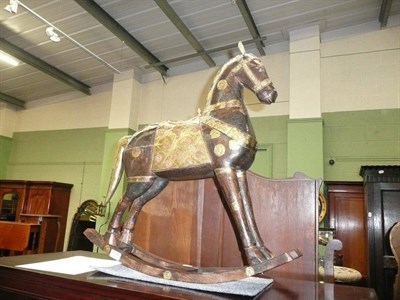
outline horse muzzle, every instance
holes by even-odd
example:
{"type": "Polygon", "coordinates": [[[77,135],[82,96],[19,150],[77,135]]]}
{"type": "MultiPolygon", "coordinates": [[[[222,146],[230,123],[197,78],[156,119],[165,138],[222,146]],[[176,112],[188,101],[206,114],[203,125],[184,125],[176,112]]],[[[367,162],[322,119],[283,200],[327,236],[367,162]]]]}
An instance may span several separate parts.
{"type": "Polygon", "coordinates": [[[278,95],[277,91],[274,89],[270,90],[262,90],[257,93],[257,96],[260,101],[265,103],[270,104],[274,103],[278,95]]]}

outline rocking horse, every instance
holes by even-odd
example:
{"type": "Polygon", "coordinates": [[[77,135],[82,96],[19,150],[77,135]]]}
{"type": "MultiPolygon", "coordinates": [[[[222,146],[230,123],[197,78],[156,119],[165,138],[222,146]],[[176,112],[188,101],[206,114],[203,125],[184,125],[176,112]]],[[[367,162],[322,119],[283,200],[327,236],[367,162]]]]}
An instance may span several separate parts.
{"type": "Polygon", "coordinates": [[[260,102],[270,104],[276,100],[277,93],[260,60],[254,55],[245,53],[243,45],[239,43],[241,54],[229,60],[217,73],[207,97],[207,104],[203,112],[199,112],[198,116],[185,121],[173,122],[168,121],[149,126],[131,136],[125,137],[119,140],[115,163],[105,201],[110,201],[125,170],[127,180],[127,188],[115,209],[104,237],[92,229],[85,230],[85,234],[94,244],[127,267],[160,278],[189,282],[210,283],[232,281],[259,274],[293,260],[303,255],[296,249],[275,257],[264,245],[257,228],[253,213],[246,177],[246,172],[253,162],[256,152],[257,141],[242,96],[243,86],[255,93],[260,102]],[[248,265],[234,268],[203,268],[181,264],[163,259],[143,250],[132,242],[134,229],[137,218],[143,206],[161,192],[167,185],[170,180],[188,180],[209,178],[213,176],[221,191],[240,237],[248,265]],[[122,215],[129,206],[130,210],[122,229],[120,225],[122,215]]]}

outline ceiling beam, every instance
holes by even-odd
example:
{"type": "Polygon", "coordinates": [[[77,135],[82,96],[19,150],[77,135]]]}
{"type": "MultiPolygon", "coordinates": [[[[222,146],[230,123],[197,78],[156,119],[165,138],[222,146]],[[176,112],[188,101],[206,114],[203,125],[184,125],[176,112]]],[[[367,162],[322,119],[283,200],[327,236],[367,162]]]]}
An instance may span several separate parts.
{"type": "Polygon", "coordinates": [[[265,46],[262,40],[259,32],[257,28],[251,13],[246,2],[246,0],[236,0],[236,3],[240,11],[249,30],[251,34],[253,39],[256,41],[256,45],[260,55],[264,56],[265,54],[264,48],[265,46]]]}
{"type": "Polygon", "coordinates": [[[2,101],[19,107],[24,108],[25,108],[25,102],[17,98],[15,98],[6,94],[0,92],[0,101],[2,101]]]}
{"type": "Polygon", "coordinates": [[[27,64],[33,67],[68,85],[90,96],[90,87],[51,65],[27,52],[25,50],[21,49],[2,38],[0,38],[0,50],[6,52],[10,55],[27,64]]]}
{"type": "MultiPolygon", "coordinates": [[[[194,58],[204,54],[200,52],[196,53],[195,53],[183,56],[177,57],[163,61],[162,61],[157,64],[168,64],[177,62],[194,58]]],[[[235,43],[227,45],[210,49],[209,50],[205,50],[205,53],[214,53],[236,48],[238,47],[238,43],[235,43]]],[[[242,42],[243,45],[251,44],[256,42],[256,40],[252,39],[249,40],[243,41],[242,42]]],[[[146,65],[145,68],[147,69],[155,66],[151,65],[146,65]]],[[[262,37],[260,41],[266,40],[266,37],[262,37]]]]}
{"type": "Polygon", "coordinates": [[[188,28],[169,4],[168,1],[162,0],[154,0],[155,2],[163,12],[170,20],[182,34],[190,44],[202,58],[206,62],[209,67],[214,67],[216,65],[212,58],[208,55],[203,47],[188,28]]]}
{"type": "MultiPolygon", "coordinates": [[[[130,48],[149,64],[154,64],[159,62],[159,59],[154,55],[138,41],[124,28],[114,19],[95,2],[92,0],[74,0],[78,4],[84,9],[105,27],[122,41],[124,42],[124,44],[130,48]]],[[[164,76],[167,76],[167,72],[168,68],[164,65],[163,65],[153,67],[164,76]]]]}
{"type": "Polygon", "coordinates": [[[382,0],[381,8],[379,16],[379,21],[381,24],[381,28],[386,27],[387,25],[388,19],[390,15],[391,8],[393,0],[382,0]]]}

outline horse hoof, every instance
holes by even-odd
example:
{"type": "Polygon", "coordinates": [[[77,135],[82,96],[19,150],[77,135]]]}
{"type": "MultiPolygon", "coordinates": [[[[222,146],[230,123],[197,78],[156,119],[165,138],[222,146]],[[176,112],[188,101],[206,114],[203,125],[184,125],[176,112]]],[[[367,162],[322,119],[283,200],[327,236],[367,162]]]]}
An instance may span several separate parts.
{"type": "Polygon", "coordinates": [[[107,231],[104,235],[104,241],[108,244],[112,246],[117,246],[119,241],[120,233],[118,230],[114,229],[109,229],[111,230],[107,230],[107,231]]]}
{"type": "Polygon", "coordinates": [[[121,243],[123,245],[130,245],[133,240],[133,230],[127,229],[123,229],[123,230],[119,238],[119,243],[121,243]]]}
{"type": "Polygon", "coordinates": [[[126,253],[130,253],[133,254],[135,249],[131,244],[127,244],[123,242],[119,241],[118,244],[118,249],[126,253]]]}
{"type": "Polygon", "coordinates": [[[272,252],[267,248],[265,246],[261,246],[263,247],[260,247],[260,251],[262,252],[264,256],[267,260],[273,258],[274,256],[272,252]]]}
{"type": "Polygon", "coordinates": [[[245,247],[245,251],[248,263],[251,265],[256,265],[258,264],[267,262],[272,256],[271,252],[266,248],[264,247],[251,246],[246,248],[245,247]]]}

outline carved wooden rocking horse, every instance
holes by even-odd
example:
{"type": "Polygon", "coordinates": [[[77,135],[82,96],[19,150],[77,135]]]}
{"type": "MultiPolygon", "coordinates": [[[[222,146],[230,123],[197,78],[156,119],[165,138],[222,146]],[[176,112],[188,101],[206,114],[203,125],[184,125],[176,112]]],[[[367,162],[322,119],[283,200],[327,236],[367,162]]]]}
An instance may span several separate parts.
{"type": "Polygon", "coordinates": [[[196,117],[186,121],[176,122],[165,122],[147,127],[131,136],[124,137],[119,142],[115,165],[106,197],[106,202],[111,200],[125,169],[128,184],[126,190],[116,207],[106,233],[103,237],[93,229],[89,229],[84,233],[91,241],[112,257],[128,267],[153,276],[187,282],[212,283],[237,280],[264,272],[302,256],[297,249],[275,257],[264,245],[255,223],[246,176],[246,172],[254,160],[257,142],[242,96],[243,86],[253,91],[261,102],[271,104],[276,100],[277,93],[260,60],[254,55],[245,53],[243,45],[238,44],[242,54],[230,59],[220,70],[216,76],[207,97],[207,107],[196,117]],[[144,205],[162,191],[170,180],[204,179],[203,178],[215,177],[234,221],[247,259],[248,266],[232,268],[200,268],[168,261],[147,252],[133,244],[133,230],[139,213],[144,205]],[[129,215],[121,230],[120,225],[122,214],[130,206],[129,215]]]}

